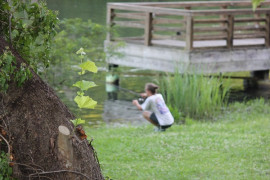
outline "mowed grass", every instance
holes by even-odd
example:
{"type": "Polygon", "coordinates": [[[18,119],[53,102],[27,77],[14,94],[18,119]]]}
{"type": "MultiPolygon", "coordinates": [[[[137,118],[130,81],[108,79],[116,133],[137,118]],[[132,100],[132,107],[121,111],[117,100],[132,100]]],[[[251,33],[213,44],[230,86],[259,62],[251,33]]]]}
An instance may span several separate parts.
{"type": "Polygon", "coordinates": [[[219,117],[213,122],[196,122],[189,119],[185,125],[176,125],[164,132],[154,132],[152,126],[132,127],[103,127],[89,130],[88,134],[94,138],[93,144],[98,154],[99,159],[104,176],[108,176],[112,179],[117,180],[130,180],[134,179],[145,180],[213,179],[270,179],[270,119],[269,114],[270,106],[263,101],[259,100],[245,104],[238,104],[231,105],[229,111],[219,117]]]}

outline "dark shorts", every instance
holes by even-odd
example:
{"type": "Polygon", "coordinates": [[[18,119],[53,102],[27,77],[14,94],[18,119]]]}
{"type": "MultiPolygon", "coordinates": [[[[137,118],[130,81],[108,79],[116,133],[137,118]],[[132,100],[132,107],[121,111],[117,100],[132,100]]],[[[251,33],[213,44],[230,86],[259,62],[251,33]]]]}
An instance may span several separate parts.
{"type": "Polygon", "coordinates": [[[173,125],[168,125],[162,126],[160,125],[158,120],[155,114],[156,113],[152,113],[150,116],[150,119],[154,122],[160,126],[160,128],[165,129],[166,129],[172,126],[173,125]]]}

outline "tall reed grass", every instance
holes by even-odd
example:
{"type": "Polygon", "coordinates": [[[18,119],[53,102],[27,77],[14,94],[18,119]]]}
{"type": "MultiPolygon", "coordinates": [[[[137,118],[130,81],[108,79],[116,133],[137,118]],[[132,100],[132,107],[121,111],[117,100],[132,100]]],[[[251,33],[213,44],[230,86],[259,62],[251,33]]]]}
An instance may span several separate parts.
{"type": "Polygon", "coordinates": [[[168,75],[160,79],[159,83],[160,87],[160,91],[163,95],[169,107],[177,121],[179,118],[179,112],[184,116],[188,116],[195,119],[208,118],[213,118],[216,114],[221,112],[223,108],[227,106],[229,90],[230,88],[227,84],[222,83],[224,82],[222,78],[206,77],[200,74],[186,74],[174,73],[174,75],[168,75]]]}

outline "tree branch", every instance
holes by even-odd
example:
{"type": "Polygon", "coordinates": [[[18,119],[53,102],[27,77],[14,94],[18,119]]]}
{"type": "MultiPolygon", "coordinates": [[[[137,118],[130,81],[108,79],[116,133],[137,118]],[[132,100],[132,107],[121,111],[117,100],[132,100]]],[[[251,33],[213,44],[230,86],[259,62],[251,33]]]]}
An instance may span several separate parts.
{"type": "Polygon", "coordinates": [[[11,28],[12,24],[11,26],[12,13],[10,13],[9,20],[9,36],[11,47],[12,45],[12,41],[11,28]]]}
{"type": "Polygon", "coordinates": [[[8,147],[8,155],[10,155],[10,147],[9,142],[4,138],[5,137],[0,134],[0,136],[6,143],[8,147]]]}
{"type": "Polygon", "coordinates": [[[63,173],[71,173],[80,175],[84,177],[89,180],[90,180],[90,178],[84,174],[76,171],[64,170],[59,170],[57,171],[53,171],[43,172],[39,172],[32,174],[29,175],[29,179],[31,179],[32,176],[44,175],[48,174],[63,173]]]}

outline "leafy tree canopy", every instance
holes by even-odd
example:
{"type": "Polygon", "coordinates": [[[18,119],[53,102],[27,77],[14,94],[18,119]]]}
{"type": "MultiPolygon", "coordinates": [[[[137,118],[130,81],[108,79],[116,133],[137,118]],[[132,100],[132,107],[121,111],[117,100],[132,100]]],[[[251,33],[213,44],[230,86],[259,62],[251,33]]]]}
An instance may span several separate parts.
{"type": "Polygon", "coordinates": [[[49,66],[50,60],[51,44],[53,39],[56,34],[55,28],[57,27],[58,23],[57,13],[52,11],[47,8],[45,2],[33,3],[29,0],[12,0],[8,1],[4,0],[0,0],[0,36],[4,37],[20,54],[24,59],[27,63],[21,69],[24,73],[17,74],[17,71],[15,67],[17,60],[7,61],[8,57],[13,55],[7,52],[5,56],[1,56],[0,61],[0,73],[6,73],[6,77],[1,76],[0,81],[0,90],[7,90],[9,81],[11,80],[10,77],[17,77],[16,81],[19,85],[31,77],[30,67],[35,71],[36,71],[40,68],[49,66]],[[7,69],[8,65],[6,64],[9,63],[14,68],[7,69]]]}

